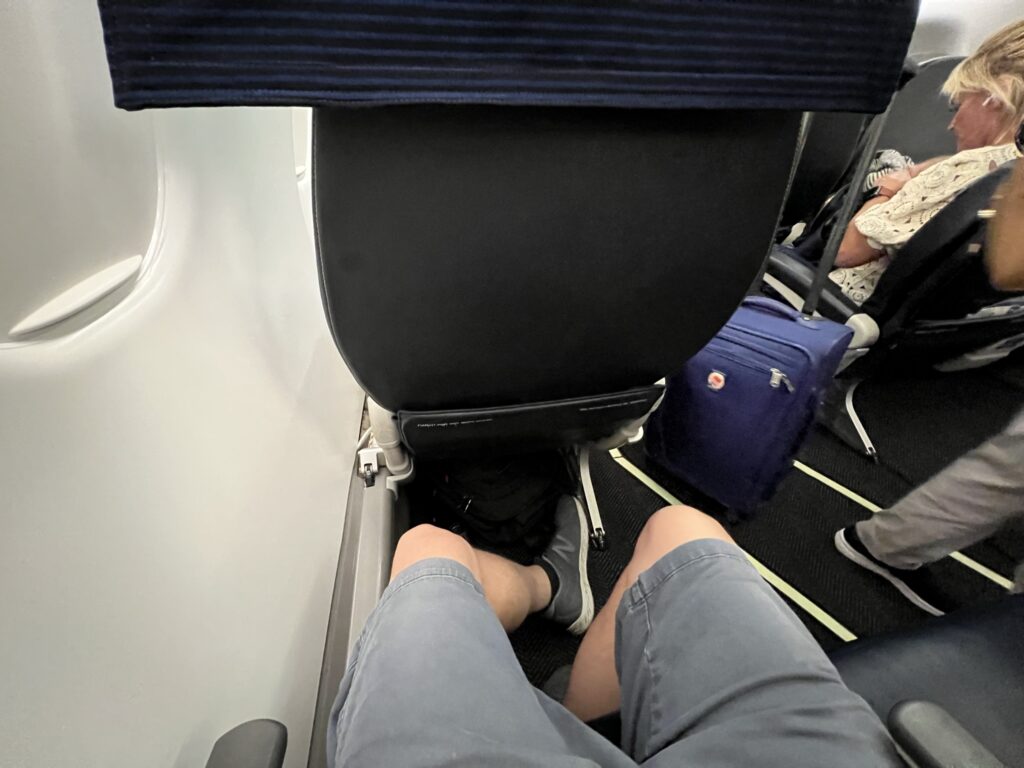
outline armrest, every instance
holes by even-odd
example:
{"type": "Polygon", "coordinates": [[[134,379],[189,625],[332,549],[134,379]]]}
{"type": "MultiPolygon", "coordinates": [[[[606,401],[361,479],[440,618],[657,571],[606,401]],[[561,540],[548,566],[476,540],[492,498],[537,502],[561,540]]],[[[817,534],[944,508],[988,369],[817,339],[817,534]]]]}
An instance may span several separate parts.
{"type": "Polygon", "coordinates": [[[287,731],[284,725],[276,721],[268,719],[259,719],[245,722],[222,735],[217,741],[206,764],[206,768],[282,768],[287,743],[287,731]]]}
{"type": "Polygon", "coordinates": [[[851,349],[863,349],[872,346],[878,339],[880,335],[880,330],[875,320],[865,313],[856,313],[848,318],[845,325],[853,330],[854,334],[848,346],[851,349]]]}
{"type": "Polygon", "coordinates": [[[904,701],[895,705],[888,716],[888,728],[894,740],[905,757],[917,768],[1008,768],[982,745],[945,710],[934,703],[923,701],[904,701]]]}
{"type": "MultiPolygon", "coordinates": [[[[815,267],[784,247],[776,247],[770,252],[764,278],[766,283],[797,309],[803,308],[803,300],[807,297],[815,277],[815,267]]],[[[826,281],[818,307],[818,311],[822,316],[843,324],[853,315],[860,312],[860,307],[849,299],[830,281],[826,281]]]]}

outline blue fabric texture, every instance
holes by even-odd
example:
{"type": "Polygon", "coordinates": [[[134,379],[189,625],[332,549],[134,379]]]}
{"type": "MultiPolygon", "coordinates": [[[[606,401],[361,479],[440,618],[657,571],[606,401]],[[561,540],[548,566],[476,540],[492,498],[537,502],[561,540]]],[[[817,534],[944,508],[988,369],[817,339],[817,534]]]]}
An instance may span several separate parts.
{"type": "Polygon", "coordinates": [[[459,103],[670,108],[777,109],[880,113],[893,92],[915,23],[919,0],[608,0],[546,2],[483,0],[384,0],[360,3],[347,0],[99,0],[116,105],[126,109],[175,106],[459,103]]]}

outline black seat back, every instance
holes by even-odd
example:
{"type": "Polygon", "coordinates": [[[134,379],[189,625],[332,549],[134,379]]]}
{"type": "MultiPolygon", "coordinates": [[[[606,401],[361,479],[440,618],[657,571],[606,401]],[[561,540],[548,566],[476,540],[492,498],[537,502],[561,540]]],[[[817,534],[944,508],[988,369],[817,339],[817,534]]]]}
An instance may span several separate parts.
{"type": "Polygon", "coordinates": [[[801,221],[810,221],[853,164],[858,143],[867,120],[863,114],[842,112],[830,113],[813,113],[781,220],[782,225],[791,225],[801,221]]]}
{"type": "Polygon", "coordinates": [[[878,142],[878,147],[895,149],[919,162],[935,157],[950,155],[956,152],[956,139],[947,127],[952,117],[948,100],[941,92],[941,88],[950,73],[963,57],[957,56],[943,56],[920,62],[917,73],[895,96],[885,125],[878,142]]]}
{"type": "MultiPolygon", "coordinates": [[[[368,393],[390,412],[502,407],[623,393],[672,373],[720,327],[751,282],[770,243],[791,165],[801,111],[880,113],[891,98],[916,20],[919,0],[748,0],[741,6],[727,0],[531,3],[459,2],[352,3],[347,0],[275,4],[271,12],[232,2],[212,13],[201,4],[102,0],[100,7],[116,105],[126,108],[195,105],[307,105],[315,107],[313,166],[318,259],[325,308],[338,348],[368,393]]],[[[450,421],[433,417],[419,426],[428,431],[450,421]]],[[[533,435],[533,424],[519,424],[522,435],[533,435]]]]}
{"type": "Polygon", "coordinates": [[[317,238],[324,303],[336,341],[354,375],[376,401],[391,411],[505,406],[603,394],[650,384],[679,367],[711,337],[738,304],[756,274],[771,241],[794,152],[801,112],[410,105],[362,110],[317,108],[314,120],[314,186],[317,238]]]}
{"type": "Polygon", "coordinates": [[[960,611],[929,621],[914,630],[860,640],[832,653],[831,657],[846,684],[864,698],[883,720],[899,701],[924,700],[938,704],[949,712],[980,742],[1006,764],[1012,766],[1024,765],[1024,596],[1016,595],[982,607],[960,611]]]}
{"type": "Polygon", "coordinates": [[[758,0],[747,11],[764,10],[755,27],[737,24],[735,4],[720,2],[532,4],[509,12],[503,4],[474,2],[441,13],[428,3],[408,3],[371,15],[376,43],[334,41],[312,77],[325,88],[314,101],[314,205],[323,302],[339,351],[369,395],[396,422],[406,449],[436,455],[461,442],[503,450],[510,433],[522,449],[546,439],[562,444],[633,435],[661,392],[653,383],[677,369],[721,327],[753,281],[771,242],[792,164],[801,113],[808,110],[879,113],[891,98],[916,15],[917,0],[876,3],[758,0]],[[824,71],[815,66],[827,56],[834,58],[824,71]]]}

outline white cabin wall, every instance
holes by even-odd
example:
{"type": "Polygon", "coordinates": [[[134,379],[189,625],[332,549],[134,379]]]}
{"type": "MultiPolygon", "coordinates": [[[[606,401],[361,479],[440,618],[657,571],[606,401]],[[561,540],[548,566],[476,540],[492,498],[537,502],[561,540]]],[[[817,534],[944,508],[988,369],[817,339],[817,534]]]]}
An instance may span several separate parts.
{"type": "Polygon", "coordinates": [[[34,0],[0,4],[0,95],[5,117],[0,123],[0,556],[0,762],[2,768],[103,767],[192,768],[203,765],[217,736],[246,719],[272,716],[288,725],[288,768],[305,766],[362,398],[328,334],[319,296],[313,247],[300,198],[290,109],[167,110],[129,114],[114,110],[94,0],[34,0]],[[5,335],[16,318],[107,263],[135,254],[143,257],[141,271],[115,301],[24,339],[5,335]]]}
{"type": "Polygon", "coordinates": [[[969,2],[962,0],[922,0],[916,30],[910,46],[911,54],[949,54],[968,55],[990,34],[1011,21],[1024,17],[1024,4],[1019,0],[973,0],[969,2]]]}

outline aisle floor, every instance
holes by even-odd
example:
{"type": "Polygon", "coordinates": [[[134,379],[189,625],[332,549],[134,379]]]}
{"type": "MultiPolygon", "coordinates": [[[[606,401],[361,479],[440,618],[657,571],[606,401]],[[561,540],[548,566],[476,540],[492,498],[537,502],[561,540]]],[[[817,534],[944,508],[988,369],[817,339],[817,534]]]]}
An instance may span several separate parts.
{"type": "MultiPolygon", "coordinates": [[[[591,474],[611,541],[607,551],[590,553],[589,572],[597,603],[602,605],[626,562],[646,518],[673,498],[718,516],[739,544],[783,584],[782,593],[822,646],[829,650],[851,639],[914,626],[927,618],[885,582],[853,565],[837,553],[831,540],[835,530],[872,514],[862,502],[886,507],[956,457],[998,432],[1024,401],[1024,355],[1018,355],[993,367],[954,374],[921,374],[866,382],[858,392],[858,408],[879,450],[880,462],[876,465],[816,426],[798,455],[797,467],[787,476],[772,499],[750,519],[732,522],[721,508],[648,460],[641,444],[593,458],[591,474]]],[[[540,686],[554,670],[571,662],[580,642],[539,617],[532,617],[512,637],[512,645],[531,682],[540,686]]],[[[997,599],[1006,591],[992,580],[949,558],[932,567],[938,581],[956,603],[964,606],[997,599]]],[[[963,552],[999,575],[1011,578],[1014,564],[1024,560],[1024,536],[1020,529],[1009,529],[963,552]]]]}

